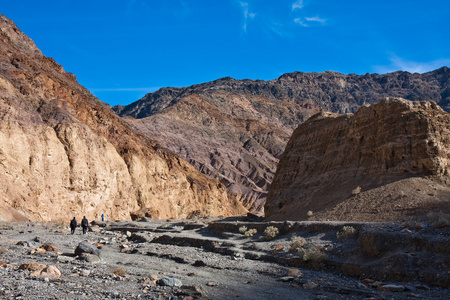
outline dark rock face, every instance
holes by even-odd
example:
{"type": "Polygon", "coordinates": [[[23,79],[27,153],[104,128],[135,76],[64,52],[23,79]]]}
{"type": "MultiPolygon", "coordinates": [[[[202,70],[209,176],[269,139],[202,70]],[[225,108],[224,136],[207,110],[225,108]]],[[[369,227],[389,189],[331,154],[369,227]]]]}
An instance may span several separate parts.
{"type": "Polygon", "coordinates": [[[328,111],[336,113],[352,113],[365,104],[375,103],[384,97],[400,97],[410,100],[432,100],[450,112],[450,70],[446,66],[437,70],[424,74],[397,72],[387,74],[345,75],[336,72],[308,73],[296,72],[283,75],[277,79],[269,81],[253,80],[237,80],[227,77],[215,81],[183,88],[164,88],[154,93],[148,94],[140,100],[127,106],[115,107],[114,110],[139,132],[157,140],[164,146],[183,157],[203,173],[219,179],[227,186],[229,193],[233,194],[252,210],[261,210],[269,187],[272,182],[277,163],[290,135],[297,126],[319,111],[328,111]]]}
{"type": "Polygon", "coordinates": [[[299,126],[294,132],[282,156],[268,196],[265,208],[266,216],[275,219],[290,219],[299,220],[306,219],[314,213],[314,219],[381,221],[406,219],[414,215],[424,215],[431,210],[448,209],[450,142],[450,114],[444,111],[433,102],[412,102],[398,98],[385,98],[376,104],[363,106],[354,114],[341,115],[330,113],[318,114],[299,126]]]}

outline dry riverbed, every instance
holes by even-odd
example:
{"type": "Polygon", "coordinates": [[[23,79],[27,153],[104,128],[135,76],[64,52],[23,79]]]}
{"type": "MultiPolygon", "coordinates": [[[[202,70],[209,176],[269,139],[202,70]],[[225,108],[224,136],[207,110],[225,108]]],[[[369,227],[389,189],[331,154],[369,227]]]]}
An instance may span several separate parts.
{"type": "Polygon", "coordinates": [[[73,236],[65,224],[39,223],[1,223],[0,228],[0,299],[233,299],[448,299],[450,278],[449,269],[450,245],[449,228],[437,228],[430,224],[306,222],[251,223],[244,220],[199,220],[165,220],[92,222],[89,233],[83,236],[79,228],[73,236]],[[271,237],[263,232],[272,225],[271,237]]]}

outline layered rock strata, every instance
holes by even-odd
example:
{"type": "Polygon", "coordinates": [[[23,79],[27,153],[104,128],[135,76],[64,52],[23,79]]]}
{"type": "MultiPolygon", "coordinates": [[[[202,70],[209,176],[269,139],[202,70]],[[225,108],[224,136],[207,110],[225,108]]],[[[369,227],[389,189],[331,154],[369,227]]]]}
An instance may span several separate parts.
{"type": "Polygon", "coordinates": [[[328,111],[336,113],[352,113],[365,104],[375,103],[383,97],[389,96],[402,97],[411,100],[434,100],[446,110],[450,110],[450,70],[446,67],[424,74],[401,72],[385,74],[346,75],[335,72],[307,73],[297,72],[285,74],[277,79],[268,81],[256,80],[236,80],[229,77],[206,83],[183,88],[163,88],[127,106],[117,106],[113,109],[122,116],[137,130],[145,135],[154,137],[164,146],[183,157],[203,173],[221,180],[227,187],[230,194],[234,195],[249,208],[257,211],[263,207],[267,191],[272,181],[278,160],[283,151],[289,137],[297,126],[319,111],[328,111]]]}
{"type": "Polygon", "coordinates": [[[132,213],[136,216],[144,215],[155,218],[183,218],[195,215],[202,216],[235,215],[243,212],[242,207],[227,195],[226,187],[216,180],[207,178],[185,161],[146,137],[136,134],[113,113],[107,104],[101,102],[88,91],[77,83],[75,76],[67,72],[51,58],[45,57],[32,41],[21,32],[12,21],[0,15],[0,214],[4,220],[30,219],[35,220],[53,220],[85,215],[90,219],[97,218],[102,214],[111,219],[129,219],[132,213]]]}
{"type": "Polygon", "coordinates": [[[367,220],[371,221],[407,219],[409,215],[425,215],[427,210],[438,209],[448,210],[450,190],[447,184],[449,179],[450,137],[450,115],[433,102],[412,102],[397,98],[385,98],[376,104],[363,106],[354,114],[341,115],[322,112],[312,117],[295,130],[280,160],[274,180],[270,189],[265,207],[266,216],[273,219],[292,219],[296,220],[313,219],[326,219],[367,220]]]}

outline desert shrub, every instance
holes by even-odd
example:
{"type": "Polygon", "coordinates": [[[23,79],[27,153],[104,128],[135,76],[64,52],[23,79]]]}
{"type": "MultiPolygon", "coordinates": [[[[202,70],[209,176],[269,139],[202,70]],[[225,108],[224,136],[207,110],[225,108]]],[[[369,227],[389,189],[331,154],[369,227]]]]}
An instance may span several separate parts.
{"type": "Polygon", "coordinates": [[[239,229],[239,232],[247,237],[251,237],[255,235],[257,233],[257,229],[249,229],[245,226],[241,226],[239,229]]]}
{"type": "Polygon", "coordinates": [[[307,213],[308,218],[309,217],[312,217],[314,215],[313,211],[309,210],[307,213]]]}
{"type": "Polygon", "coordinates": [[[1,248],[0,251],[0,255],[8,251],[6,250],[8,249],[3,248],[1,248]]]}
{"type": "Polygon", "coordinates": [[[306,262],[310,262],[314,265],[319,265],[325,261],[327,257],[325,253],[323,251],[323,247],[319,245],[308,245],[310,246],[297,248],[297,252],[299,256],[302,260],[306,262]]]}
{"type": "Polygon", "coordinates": [[[337,238],[340,239],[347,239],[351,237],[356,235],[356,230],[354,227],[350,226],[343,226],[343,228],[339,231],[336,234],[337,238]]]}
{"type": "Polygon", "coordinates": [[[441,228],[450,227],[450,215],[442,212],[441,210],[439,213],[435,212],[431,212],[427,214],[427,217],[430,223],[434,225],[437,228],[441,228]]]}
{"type": "Polygon", "coordinates": [[[122,277],[126,276],[126,270],[124,268],[120,267],[117,268],[112,271],[113,274],[117,276],[122,277]]]}
{"type": "Polygon", "coordinates": [[[293,237],[291,242],[290,245],[290,251],[293,252],[297,252],[299,248],[303,248],[307,243],[306,239],[302,237],[298,236],[294,237],[293,237]]]}
{"type": "Polygon", "coordinates": [[[246,237],[250,237],[256,234],[257,233],[257,229],[250,229],[248,230],[244,233],[246,237]]]}
{"type": "Polygon", "coordinates": [[[242,234],[246,234],[244,233],[247,231],[247,227],[246,226],[242,226],[239,228],[239,232],[242,234]]]}
{"type": "Polygon", "coordinates": [[[264,234],[265,235],[261,237],[260,240],[266,240],[266,241],[274,239],[279,233],[279,229],[273,226],[269,226],[265,229],[264,234]]]}

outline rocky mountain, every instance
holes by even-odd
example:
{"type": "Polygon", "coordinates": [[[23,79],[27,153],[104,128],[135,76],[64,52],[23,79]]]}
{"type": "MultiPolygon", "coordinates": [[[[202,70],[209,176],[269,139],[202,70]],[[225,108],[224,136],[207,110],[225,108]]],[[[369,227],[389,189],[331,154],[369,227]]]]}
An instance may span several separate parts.
{"type": "Polygon", "coordinates": [[[218,179],[227,186],[230,193],[242,201],[247,208],[258,211],[262,210],[267,192],[273,178],[279,158],[285,147],[289,137],[297,126],[319,111],[328,111],[336,113],[352,113],[365,104],[374,103],[387,96],[401,97],[411,100],[433,100],[450,112],[450,68],[444,67],[425,74],[397,72],[387,74],[345,75],[336,72],[308,73],[295,72],[283,75],[277,79],[268,81],[256,80],[236,80],[229,77],[206,83],[183,88],[164,88],[149,94],[138,101],[127,106],[117,106],[113,108],[131,126],[144,135],[153,137],[163,145],[184,158],[203,173],[218,179]]]}
{"type": "Polygon", "coordinates": [[[288,143],[281,159],[267,198],[265,209],[266,216],[272,219],[308,220],[331,220],[385,221],[404,220],[418,216],[422,217],[431,211],[450,212],[450,178],[449,174],[450,152],[450,114],[441,109],[434,101],[412,102],[398,98],[385,98],[378,103],[361,107],[355,114],[347,114],[341,115],[325,112],[315,115],[296,129],[288,143]]]}
{"type": "Polygon", "coordinates": [[[45,57],[32,41],[20,31],[12,21],[0,14],[0,220],[48,220],[65,219],[84,215],[91,219],[103,214],[109,219],[128,219],[132,216],[150,216],[154,218],[185,218],[193,215],[202,216],[235,215],[243,212],[242,206],[233,199],[228,197],[224,185],[218,181],[206,177],[180,157],[161,147],[155,142],[134,132],[104,103],[95,98],[90,92],[78,84],[74,75],[67,72],[51,58],[45,57]]]}

